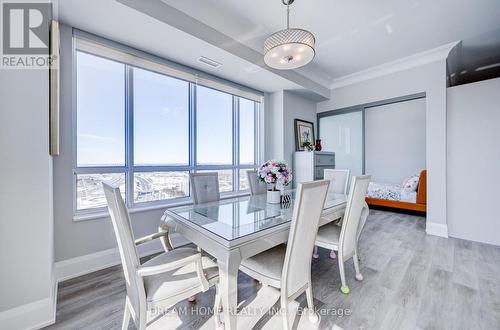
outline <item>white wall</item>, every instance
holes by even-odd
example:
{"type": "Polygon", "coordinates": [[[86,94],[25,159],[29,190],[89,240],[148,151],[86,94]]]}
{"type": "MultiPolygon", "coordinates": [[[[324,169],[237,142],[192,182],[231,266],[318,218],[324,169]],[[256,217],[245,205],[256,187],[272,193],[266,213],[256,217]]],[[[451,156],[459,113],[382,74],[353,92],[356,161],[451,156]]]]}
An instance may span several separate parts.
{"type": "Polygon", "coordinates": [[[332,96],[330,100],[318,103],[316,111],[321,112],[408,95],[426,92],[426,167],[428,171],[427,212],[427,233],[442,236],[447,236],[446,180],[446,59],[439,59],[432,62],[408,69],[388,74],[349,85],[332,90],[332,96]]]}
{"type": "Polygon", "coordinates": [[[265,106],[264,110],[265,124],[265,143],[264,147],[265,155],[265,160],[272,159],[283,159],[284,131],[283,121],[284,115],[283,104],[284,106],[283,95],[283,91],[277,91],[277,92],[265,94],[265,106]]]}
{"type": "Polygon", "coordinates": [[[410,175],[419,173],[426,165],[425,113],[426,107],[425,98],[401,102],[369,108],[365,112],[365,173],[372,175],[372,181],[401,184],[404,179],[410,175]]]}
{"type": "Polygon", "coordinates": [[[284,91],[284,111],[283,126],[284,140],[283,144],[284,154],[284,160],[292,167],[293,154],[296,150],[295,132],[294,119],[300,119],[314,123],[315,133],[315,138],[317,138],[317,126],[316,103],[302,97],[289,91],[284,91]]]}
{"type": "Polygon", "coordinates": [[[265,126],[266,131],[265,144],[266,149],[265,154],[265,159],[275,159],[284,160],[292,167],[293,154],[295,151],[295,134],[294,121],[296,118],[312,122],[314,123],[316,138],[316,103],[300,96],[289,91],[279,91],[266,94],[266,103],[265,114],[266,122],[265,126]]]}
{"type": "Polygon", "coordinates": [[[448,223],[450,236],[476,241],[500,245],[500,219],[498,205],[500,178],[499,174],[500,166],[500,78],[449,88],[447,92],[448,100],[447,126],[448,130],[448,205],[449,219],[448,223]]]}
{"type": "Polygon", "coordinates": [[[42,326],[54,318],[53,243],[52,160],[48,152],[48,70],[11,69],[12,70],[0,70],[0,157],[2,161],[0,175],[0,329],[19,329],[29,327],[42,326]]]}

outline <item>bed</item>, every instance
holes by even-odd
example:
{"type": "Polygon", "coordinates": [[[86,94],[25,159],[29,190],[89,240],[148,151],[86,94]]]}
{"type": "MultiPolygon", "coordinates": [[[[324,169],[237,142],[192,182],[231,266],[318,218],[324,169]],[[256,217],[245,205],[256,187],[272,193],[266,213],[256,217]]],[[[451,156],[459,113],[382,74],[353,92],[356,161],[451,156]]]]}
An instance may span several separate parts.
{"type": "Polygon", "coordinates": [[[377,206],[409,211],[426,212],[426,195],[427,171],[422,169],[418,177],[418,183],[415,191],[406,189],[401,185],[371,182],[369,186],[366,201],[369,206],[377,206]]]}

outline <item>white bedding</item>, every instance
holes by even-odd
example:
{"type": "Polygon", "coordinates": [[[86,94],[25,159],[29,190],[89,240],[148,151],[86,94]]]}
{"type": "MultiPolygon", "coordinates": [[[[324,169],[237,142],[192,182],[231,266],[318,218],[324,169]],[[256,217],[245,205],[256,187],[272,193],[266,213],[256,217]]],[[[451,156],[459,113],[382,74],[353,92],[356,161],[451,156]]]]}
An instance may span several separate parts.
{"type": "Polygon", "coordinates": [[[417,194],[416,191],[409,191],[404,189],[401,185],[382,183],[370,182],[367,193],[367,197],[389,200],[398,201],[402,201],[416,203],[416,198],[417,194]]]}
{"type": "Polygon", "coordinates": [[[416,203],[417,197],[417,192],[413,191],[414,192],[409,192],[403,189],[401,192],[401,201],[416,203]]]}

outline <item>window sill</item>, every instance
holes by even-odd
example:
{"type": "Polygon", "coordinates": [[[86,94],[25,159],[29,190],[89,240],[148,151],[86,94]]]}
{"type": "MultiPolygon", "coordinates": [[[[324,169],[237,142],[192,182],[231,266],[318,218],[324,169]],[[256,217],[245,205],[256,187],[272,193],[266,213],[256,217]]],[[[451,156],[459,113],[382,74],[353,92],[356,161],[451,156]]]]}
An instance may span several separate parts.
{"type": "MultiPolygon", "coordinates": [[[[188,201],[182,201],[151,205],[142,206],[138,206],[128,209],[130,214],[152,211],[160,209],[165,209],[173,207],[192,205],[192,201],[190,200],[188,201]]],[[[105,211],[100,211],[85,213],[77,214],[73,215],[73,221],[81,221],[108,218],[109,214],[107,210],[105,211]]],[[[247,191],[244,192],[221,195],[221,200],[223,200],[237,197],[241,197],[250,195],[251,194],[247,191]]]]}

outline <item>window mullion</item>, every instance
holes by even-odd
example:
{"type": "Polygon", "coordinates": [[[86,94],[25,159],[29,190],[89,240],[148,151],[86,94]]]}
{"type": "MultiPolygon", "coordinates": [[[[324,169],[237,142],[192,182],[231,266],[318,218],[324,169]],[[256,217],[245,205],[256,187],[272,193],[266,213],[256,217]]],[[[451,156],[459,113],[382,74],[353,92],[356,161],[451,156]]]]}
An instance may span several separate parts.
{"type": "Polygon", "coordinates": [[[127,168],[124,166],[105,166],[103,167],[79,167],[74,169],[73,172],[75,175],[92,174],[114,173],[123,173],[127,171],[127,168]]]}
{"type": "Polygon", "coordinates": [[[126,111],[125,120],[126,125],[125,129],[126,145],[126,184],[126,199],[128,207],[132,207],[134,203],[133,197],[134,195],[134,175],[133,171],[134,147],[134,131],[133,127],[134,123],[133,118],[134,113],[133,98],[133,67],[126,65],[125,104],[126,111]]]}
{"type": "Polygon", "coordinates": [[[257,166],[262,162],[260,155],[261,153],[261,149],[260,136],[261,132],[260,117],[260,104],[256,102],[254,102],[254,165],[257,166]]]}
{"type": "MultiPolygon", "coordinates": [[[[189,83],[189,105],[188,103],[189,111],[189,160],[190,172],[193,172],[196,167],[197,160],[197,156],[196,152],[197,144],[196,137],[197,139],[196,130],[196,117],[197,111],[196,107],[197,103],[197,89],[195,84],[189,83]]],[[[188,196],[191,196],[190,190],[191,188],[189,182],[188,187],[188,196]]]]}
{"type": "Polygon", "coordinates": [[[197,145],[196,136],[196,115],[197,111],[196,106],[197,89],[195,84],[190,83],[189,98],[189,140],[190,138],[189,145],[189,151],[190,167],[196,167],[197,160],[196,149],[197,145]]]}
{"type": "Polygon", "coordinates": [[[239,169],[238,171],[239,163],[239,98],[233,95],[233,166],[237,168],[233,172],[233,187],[234,191],[239,191],[239,169]]]}

